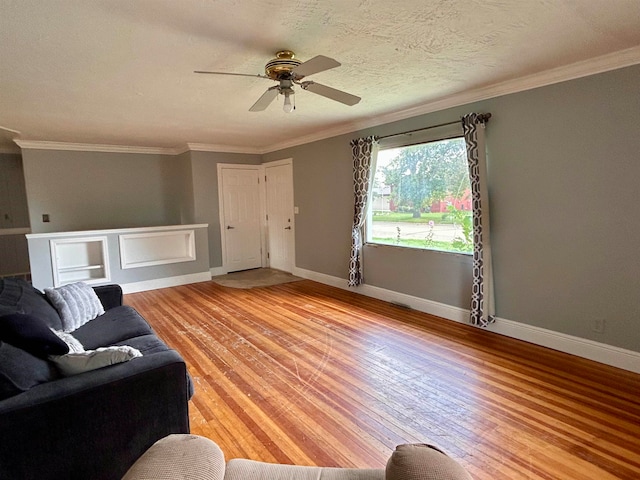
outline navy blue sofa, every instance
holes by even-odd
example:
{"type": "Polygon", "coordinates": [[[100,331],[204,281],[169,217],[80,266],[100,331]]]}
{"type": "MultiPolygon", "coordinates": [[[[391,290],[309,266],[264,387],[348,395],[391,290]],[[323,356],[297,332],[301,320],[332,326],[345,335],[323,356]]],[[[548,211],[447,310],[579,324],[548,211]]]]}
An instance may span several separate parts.
{"type": "MultiPolygon", "coordinates": [[[[188,402],[194,391],[183,358],[163,342],[144,319],[131,307],[122,305],[122,289],[116,285],[93,287],[104,306],[105,313],[72,332],[87,350],[113,345],[129,345],[141,351],[143,356],[130,361],[64,378],[52,363],[6,343],[0,343],[0,479],[44,480],[75,479],[120,479],[137,458],[159,439],[173,433],[189,433],[188,402]]],[[[61,322],[57,312],[43,293],[20,279],[0,279],[0,315],[16,312],[33,315],[45,320],[50,327],[60,330],[61,322]]]]}

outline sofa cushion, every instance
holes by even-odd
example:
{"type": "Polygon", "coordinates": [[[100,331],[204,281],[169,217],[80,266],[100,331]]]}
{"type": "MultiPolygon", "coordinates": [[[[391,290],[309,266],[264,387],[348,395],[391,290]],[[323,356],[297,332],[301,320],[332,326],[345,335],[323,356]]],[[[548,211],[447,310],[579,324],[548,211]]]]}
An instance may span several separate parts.
{"type": "Polygon", "coordinates": [[[0,316],[0,340],[14,346],[22,349],[40,358],[45,358],[49,355],[60,355],[68,353],[69,349],[66,343],[53,333],[44,321],[32,315],[19,313],[0,316]]]}
{"type": "Polygon", "coordinates": [[[4,313],[19,313],[30,314],[43,320],[49,327],[59,330],[63,327],[59,316],[56,310],[47,300],[45,295],[30,284],[22,279],[12,278],[0,279],[0,305],[4,313]]]}
{"type": "Polygon", "coordinates": [[[119,346],[130,346],[135,348],[145,355],[151,354],[168,350],[169,348],[163,341],[154,334],[148,334],[140,336],[129,338],[121,342],[115,344],[119,346]]]}
{"type": "Polygon", "coordinates": [[[59,313],[62,323],[62,330],[66,332],[70,332],[75,330],[89,321],[104,313],[104,309],[96,293],[89,285],[83,282],[78,282],[55,288],[45,288],[44,291],[47,297],[59,313]]]}
{"type": "Polygon", "coordinates": [[[53,365],[45,360],[39,358],[19,348],[13,346],[6,343],[0,342],[0,400],[22,393],[39,384],[47,382],[59,378],[59,374],[53,365]]]}
{"type": "Polygon", "coordinates": [[[386,480],[472,480],[472,478],[461,465],[436,447],[425,444],[406,444],[397,446],[386,466],[386,480]]]}
{"type": "Polygon", "coordinates": [[[11,307],[11,306],[0,305],[0,316],[9,315],[9,314],[18,313],[22,313],[15,306],[11,307]]]}
{"type": "Polygon", "coordinates": [[[95,319],[88,322],[73,332],[73,336],[79,340],[86,350],[92,350],[98,348],[117,344],[123,342],[127,339],[144,335],[153,334],[152,330],[148,323],[140,316],[136,310],[129,306],[123,305],[109,310],[95,319]]]}

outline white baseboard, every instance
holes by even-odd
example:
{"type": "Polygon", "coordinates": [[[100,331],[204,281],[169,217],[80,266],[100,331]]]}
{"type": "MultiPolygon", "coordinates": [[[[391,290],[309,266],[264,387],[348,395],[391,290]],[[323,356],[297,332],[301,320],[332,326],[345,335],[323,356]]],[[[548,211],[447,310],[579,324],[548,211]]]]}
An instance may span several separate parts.
{"type": "MultiPolygon", "coordinates": [[[[626,370],[636,373],[640,373],[640,352],[636,352],[578,337],[502,318],[496,318],[496,322],[489,326],[487,330],[510,337],[626,370]]],[[[467,324],[470,314],[468,310],[397,292],[369,285],[363,285],[356,287],[348,287],[347,280],[295,267],[293,274],[297,276],[358,293],[374,298],[403,305],[419,311],[461,323],[467,324]]]]}
{"type": "Polygon", "coordinates": [[[566,334],[497,317],[494,324],[489,326],[488,330],[507,336],[567,353],[636,373],[640,373],[640,353],[587,339],[566,334]]]}
{"type": "Polygon", "coordinates": [[[193,283],[202,282],[211,280],[211,275],[209,271],[185,275],[150,280],[123,284],[121,286],[124,294],[135,293],[144,291],[183,285],[193,283]]]}

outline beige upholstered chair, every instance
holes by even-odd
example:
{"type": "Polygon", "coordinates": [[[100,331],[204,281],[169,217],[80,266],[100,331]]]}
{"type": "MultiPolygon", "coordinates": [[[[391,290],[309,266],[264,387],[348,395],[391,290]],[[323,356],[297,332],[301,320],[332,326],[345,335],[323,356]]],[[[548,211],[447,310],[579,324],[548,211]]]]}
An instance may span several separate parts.
{"type": "Polygon", "coordinates": [[[461,465],[434,447],[420,444],[411,444],[398,446],[387,463],[386,469],[361,469],[329,468],[273,464],[243,459],[233,459],[225,464],[224,456],[217,444],[206,438],[193,435],[181,434],[166,437],[158,441],[134,463],[122,480],[372,480],[472,480],[461,465]]]}

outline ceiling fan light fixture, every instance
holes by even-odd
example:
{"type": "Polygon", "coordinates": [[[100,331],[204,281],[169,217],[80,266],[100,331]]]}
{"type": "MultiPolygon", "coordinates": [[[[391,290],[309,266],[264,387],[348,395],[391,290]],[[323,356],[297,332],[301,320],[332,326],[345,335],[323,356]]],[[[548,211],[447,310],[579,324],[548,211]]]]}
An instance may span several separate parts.
{"type": "Polygon", "coordinates": [[[293,89],[288,89],[290,90],[285,90],[283,93],[285,98],[284,99],[283,109],[285,113],[290,113],[295,109],[295,105],[291,102],[291,98],[294,97],[294,93],[293,89]]]}

